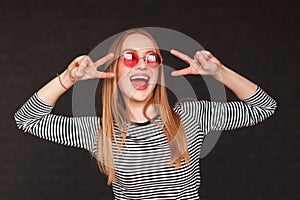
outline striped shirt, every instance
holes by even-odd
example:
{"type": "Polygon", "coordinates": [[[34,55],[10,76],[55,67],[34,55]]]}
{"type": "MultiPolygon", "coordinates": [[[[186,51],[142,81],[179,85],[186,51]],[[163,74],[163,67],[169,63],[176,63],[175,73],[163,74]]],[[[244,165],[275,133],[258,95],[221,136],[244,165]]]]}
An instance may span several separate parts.
{"type": "MultiPolygon", "coordinates": [[[[170,158],[170,149],[165,135],[161,128],[151,122],[141,123],[131,123],[130,127],[126,140],[127,146],[120,151],[119,153],[115,144],[112,145],[114,158],[115,172],[117,181],[111,185],[116,199],[181,199],[196,200],[200,199],[198,192],[200,185],[200,168],[199,163],[201,146],[207,133],[214,130],[227,130],[254,125],[262,121],[274,113],[277,105],[275,100],[264,91],[259,86],[255,93],[249,98],[230,102],[213,102],[205,100],[197,101],[187,101],[176,103],[173,109],[180,117],[187,136],[187,147],[190,155],[191,163],[188,167],[183,161],[181,167],[175,170],[173,167],[169,166],[170,158]]],[[[15,114],[15,120],[18,128],[24,131],[41,138],[65,145],[86,149],[91,153],[95,153],[95,149],[96,137],[100,122],[100,117],[94,116],[70,117],[52,114],[51,112],[54,106],[43,101],[34,93],[15,114]]],[[[157,122],[163,124],[162,118],[158,115],[155,119],[157,122]]],[[[115,123],[116,132],[118,129],[115,123]]]]}

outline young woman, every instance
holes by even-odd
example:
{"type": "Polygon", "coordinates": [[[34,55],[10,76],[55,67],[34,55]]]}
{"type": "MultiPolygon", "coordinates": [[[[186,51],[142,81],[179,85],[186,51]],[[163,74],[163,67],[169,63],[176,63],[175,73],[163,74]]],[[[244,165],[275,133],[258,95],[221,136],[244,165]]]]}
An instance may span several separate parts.
{"type": "Polygon", "coordinates": [[[91,153],[97,158],[100,170],[108,176],[108,183],[112,183],[115,199],[200,199],[198,192],[200,185],[200,168],[199,163],[201,146],[206,134],[213,130],[228,130],[253,125],[262,121],[274,113],[277,103],[260,87],[226,67],[208,51],[197,51],[193,58],[175,50],[171,50],[170,53],[188,63],[189,67],[171,73],[175,76],[193,74],[210,75],[233,91],[239,100],[231,102],[190,101],[178,102],[172,108],[169,104],[166,91],[162,61],[158,46],[150,34],[140,29],[133,29],[124,32],[119,38],[114,41],[109,54],[95,62],[85,55],[78,57],[69,65],[65,71],[56,77],[32,95],[27,101],[15,114],[15,118],[18,128],[39,137],[66,145],[87,149],[91,153]],[[103,79],[102,92],[102,116],[69,117],[52,114],[51,112],[58,98],[67,90],[73,86],[76,81],[89,79],[98,78],[103,79]],[[109,63],[105,72],[98,72],[96,67],[109,63]]]}

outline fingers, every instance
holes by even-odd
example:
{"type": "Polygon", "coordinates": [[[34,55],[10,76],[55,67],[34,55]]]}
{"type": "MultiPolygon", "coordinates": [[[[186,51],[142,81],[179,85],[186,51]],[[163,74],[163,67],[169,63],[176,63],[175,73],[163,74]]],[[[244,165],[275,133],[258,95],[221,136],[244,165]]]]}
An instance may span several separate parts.
{"type": "Polygon", "coordinates": [[[68,68],[72,77],[77,81],[78,80],[83,80],[95,78],[112,78],[115,76],[114,73],[110,73],[102,72],[97,71],[97,66],[101,65],[113,58],[114,54],[111,53],[98,60],[94,63],[92,59],[87,55],[83,55],[76,58],[71,63],[68,68]]]}
{"type": "Polygon", "coordinates": [[[200,51],[204,53],[204,58],[205,56],[206,60],[209,60],[213,62],[219,67],[221,67],[222,64],[221,63],[217,58],[213,56],[211,52],[204,50],[200,51]]]}
{"type": "Polygon", "coordinates": [[[201,50],[201,51],[203,54],[206,60],[213,58],[213,54],[212,56],[211,52],[205,50],[201,50]]]}
{"type": "MultiPolygon", "coordinates": [[[[112,53],[110,53],[100,59],[98,60],[94,63],[96,67],[98,67],[104,64],[110,60],[114,58],[114,54],[112,53]]],[[[97,71],[96,77],[99,78],[112,78],[116,75],[114,73],[108,72],[101,72],[97,71]]]]}
{"type": "Polygon", "coordinates": [[[192,60],[190,57],[176,50],[172,49],[171,51],[170,49],[170,53],[182,60],[190,64],[192,60]]]}
{"type": "Polygon", "coordinates": [[[86,57],[86,55],[81,55],[83,56],[80,56],[76,58],[72,61],[71,65],[78,65],[78,64],[82,59],[86,57]]]}
{"type": "Polygon", "coordinates": [[[84,59],[80,60],[80,63],[78,69],[76,73],[77,78],[81,78],[84,74],[84,71],[87,66],[88,66],[89,62],[88,58],[84,57],[86,58],[82,58],[84,59]]]}
{"type": "Polygon", "coordinates": [[[110,53],[105,56],[98,60],[94,63],[96,67],[98,67],[104,64],[110,60],[114,57],[114,54],[112,53],[110,53]]]}
{"type": "Polygon", "coordinates": [[[173,76],[179,76],[191,74],[191,72],[190,68],[183,68],[185,69],[177,70],[174,71],[170,74],[173,76]]]}
{"type": "MultiPolygon", "coordinates": [[[[206,66],[208,60],[212,58],[214,58],[212,54],[208,51],[204,50],[200,50],[202,51],[197,51],[194,57],[194,61],[199,62],[200,65],[202,66],[206,66]]],[[[184,61],[188,63],[192,66],[193,60],[188,56],[176,50],[172,49],[170,52],[170,53],[184,61]]]]}
{"type": "Polygon", "coordinates": [[[198,62],[199,62],[200,65],[204,67],[205,66],[207,65],[207,59],[205,57],[209,58],[207,57],[209,56],[205,53],[198,51],[197,51],[194,57],[194,60],[198,62]]]}
{"type": "Polygon", "coordinates": [[[89,63],[87,64],[95,67],[99,67],[98,66],[102,65],[113,58],[114,56],[114,54],[112,53],[110,53],[108,54],[95,62],[93,62],[91,58],[87,55],[83,55],[78,57],[74,59],[70,65],[72,65],[72,67],[76,67],[80,66],[80,64],[86,60],[89,63]]]}
{"type": "Polygon", "coordinates": [[[97,74],[97,78],[113,78],[115,76],[114,73],[108,72],[98,72],[97,74]]]}

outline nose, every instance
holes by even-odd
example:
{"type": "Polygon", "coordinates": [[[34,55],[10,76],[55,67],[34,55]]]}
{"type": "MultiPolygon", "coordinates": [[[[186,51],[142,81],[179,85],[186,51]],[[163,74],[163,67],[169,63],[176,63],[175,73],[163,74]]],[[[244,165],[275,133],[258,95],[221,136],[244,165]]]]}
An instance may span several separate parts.
{"type": "Polygon", "coordinates": [[[147,65],[142,56],[138,58],[140,59],[139,60],[136,67],[138,69],[146,69],[147,67],[147,65]]]}

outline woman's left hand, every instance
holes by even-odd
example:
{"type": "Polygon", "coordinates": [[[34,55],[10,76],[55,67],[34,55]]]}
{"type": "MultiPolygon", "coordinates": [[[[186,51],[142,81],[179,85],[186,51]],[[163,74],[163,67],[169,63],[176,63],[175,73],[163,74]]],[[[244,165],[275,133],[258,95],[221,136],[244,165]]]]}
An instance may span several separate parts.
{"type": "Polygon", "coordinates": [[[170,53],[189,64],[190,65],[186,68],[180,70],[176,70],[172,72],[171,76],[176,76],[193,74],[210,75],[215,77],[219,74],[218,73],[222,66],[221,62],[213,56],[210,52],[205,50],[197,51],[193,59],[186,55],[176,50],[171,50],[170,53]]]}

